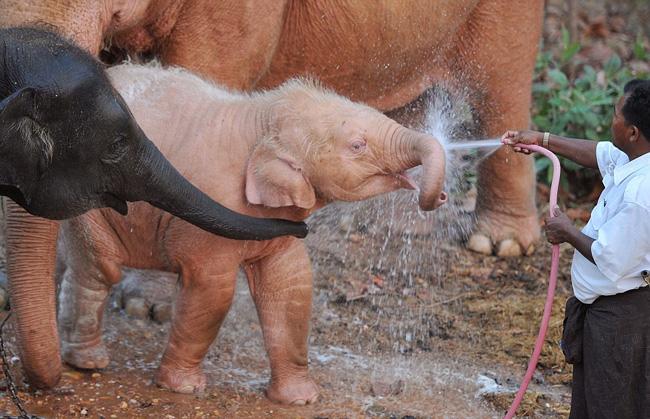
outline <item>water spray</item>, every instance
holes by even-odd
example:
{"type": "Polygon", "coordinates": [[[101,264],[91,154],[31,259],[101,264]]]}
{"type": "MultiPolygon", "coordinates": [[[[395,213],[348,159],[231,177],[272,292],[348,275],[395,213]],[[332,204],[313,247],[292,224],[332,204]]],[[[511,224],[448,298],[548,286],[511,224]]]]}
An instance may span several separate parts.
{"type": "MultiPolygon", "coordinates": [[[[552,258],[547,295],[540,327],[532,355],[529,361],[528,367],[518,391],[510,407],[505,416],[505,419],[509,419],[513,418],[517,409],[522,401],[528,386],[536,368],[548,328],[557,280],[559,261],[559,245],[552,245],[552,258]]],[[[515,146],[542,154],[551,160],[553,167],[553,176],[551,186],[549,202],[549,209],[551,218],[555,216],[553,212],[557,205],[557,200],[560,176],[560,164],[558,158],[549,150],[536,145],[518,144],[515,146]]],[[[503,144],[499,139],[486,139],[482,140],[469,140],[445,144],[448,150],[460,150],[482,148],[495,148],[488,153],[490,154],[503,144]]],[[[650,283],[650,277],[647,282],[650,283]]]]}
{"type": "Polygon", "coordinates": [[[503,145],[500,138],[487,138],[489,139],[467,140],[455,140],[452,142],[443,142],[443,146],[446,151],[459,153],[463,158],[466,163],[469,154],[463,153],[471,150],[478,152],[468,160],[476,162],[481,161],[489,157],[503,145]]]}
{"type": "Polygon", "coordinates": [[[471,140],[455,141],[451,143],[446,144],[445,148],[451,150],[460,150],[482,148],[492,148],[496,149],[503,145],[499,138],[492,138],[488,139],[476,140],[471,140]]]}
{"type": "MultiPolygon", "coordinates": [[[[552,246],[551,268],[549,278],[548,290],[541,323],[534,349],[529,362],[528,367],[516,396],[505,416],[505,419],[510,419],[514,417],[515,413],[523,398],[537,365],[538,360],[542,349],[549,323],[557,280],[559,260],[559,245],[556,244],[552,246]]],[[[536,145],[518,144],[515,146],[542,154],[551,160],[553,167],[553,176],[551,186],[549,202],[549,209],[551,218],[555,216],[553,212],[557,205],[557,199],[560,176],[560,164],[558,159],[551,151],[536,145]]]]}
{"type": "MultiPolygon", "coordinates": [[[[462,113],[454,110],[452,98],[436,97],[430,107],[428,114],[428,131],[440,140],[446,150],[455,151],[474,149],[487,149],[485,155],[479,156],[481,160],[487,157],[502,146],[500,138],[493,138],[477,140],[465,140],[449,142],[448,137],[453,127],[450,121],[456,121],[462,113]]],[[[526,373],[511,405],[505,416],[506,419],[513,418],[517,409],[521,403],[536,368],[548,328],[556,286],[559,262],[559,245],[553,245],[551,267],[547,295],[541,322],[534,349],[529,362],[526,373]]],[[[550,151],[542,147],[535,145],[517,144],[518,147],[542,154],[551,160],[553,167],[553,174],[549,202],[550,217],[554,217],[553,211],[557,204],[557,199],[560,176],[560,164],[558,158],[550,151]]]]}

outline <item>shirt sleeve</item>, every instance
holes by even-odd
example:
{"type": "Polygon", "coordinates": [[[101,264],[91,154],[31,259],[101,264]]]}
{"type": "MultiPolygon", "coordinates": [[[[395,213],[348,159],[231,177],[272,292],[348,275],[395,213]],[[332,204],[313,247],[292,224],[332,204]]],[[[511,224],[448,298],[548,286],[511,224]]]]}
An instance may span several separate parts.
{"type": "Polygon", "coordinates": [[[628,162],[629,160],[626,154],[613,145],[613,143],[608,141],[602,141],[597,144],[596,151],[596,156],[599,170],[602,177],[608,174],[612,175],[614,168],[628,162]]]}
{"type": "Polygon", "coordinates": [[[599,270],[610,280],[616,282],[622,278],[635,275],[648,267],[647,259],[650,254],[650,211],[643,207],[634,203],[625,202],[622,209],[613,217],[603,224],[598,231],[598,237],[592,244],[591,248],[594,261],[599,270]]]}
{"type": "Polygon", "coordinates": [[[610,141],[600,141],[596,146],[596,160],[598,163],[598,170],[600,170],[600,175],[603,177],[608,174],[612,174],[617,166],[623,165],[629,161],[627,155],[620,150],[610,141]]]}

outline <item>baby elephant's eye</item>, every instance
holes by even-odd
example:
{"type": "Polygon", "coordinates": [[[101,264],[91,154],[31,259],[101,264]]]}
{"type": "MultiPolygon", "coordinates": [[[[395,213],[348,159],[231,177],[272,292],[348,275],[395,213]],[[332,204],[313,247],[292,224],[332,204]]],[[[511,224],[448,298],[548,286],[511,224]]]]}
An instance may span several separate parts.
{"type": "Polygon", "coordinates": [[[126,135],[117,135],[113,140],[108,147],[106,151],[106,155],[101,159],[107,162],[113,162],[118,160],[127,152],[128,146],[128,140],[126,135]]]}
{"type": "Polygon", "coordinates": [[[125,147],[127,142],[127,139],[125,135],[119,134],[121,135],[116,136],[112,143],[111,144],[110,149],[111,147],[111,151],[121,151],[121,149],[125,147]]]}
{"type": "Polygon", "coordinates": [[[366,149],[366,141],[359,139],[358,140],[354,140],[350,145],[351,150],[355,153],[359,153],[366,149]]]}

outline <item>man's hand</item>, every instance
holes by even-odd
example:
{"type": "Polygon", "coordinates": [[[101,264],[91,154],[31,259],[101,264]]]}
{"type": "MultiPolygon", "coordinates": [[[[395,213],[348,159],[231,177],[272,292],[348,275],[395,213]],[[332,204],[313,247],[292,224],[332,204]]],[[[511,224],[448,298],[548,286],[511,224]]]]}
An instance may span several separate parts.
{"type": "Polygon", "coordinates": [[[560,209],[556,207],[553,211],[554,217],[546,217],[544,229],[548,241],[552,244],[559,244],[567,242],[572,242],[573,237],[576,237],[575,233],[578,231],[566,214],[560,211],[560,209]]]}
{"type": "Polygon", "coordinates": [[[541,146],[544,134],[539,132],[533,131],[507,131],[502,135],[501,140],[502,144],[507,145],[513,146],[513,150],[525,154],[531,154],[530,150],[518,147],[514,147],[515,144],[528,144],[541,146]]]}

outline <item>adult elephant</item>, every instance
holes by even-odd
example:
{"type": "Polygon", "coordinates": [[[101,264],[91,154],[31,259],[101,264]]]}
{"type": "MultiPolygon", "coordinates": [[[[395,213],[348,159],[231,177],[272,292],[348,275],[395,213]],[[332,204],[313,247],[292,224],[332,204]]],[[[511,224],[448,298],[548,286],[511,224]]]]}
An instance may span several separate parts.
{"type": "MultiPolygon", "coordinates": [[[[165,64],[182,66],[235,89],[272,88],[291,76],[310,74],[320,79],[325,85],[354,100],[364,102],[383,111],[396,111],[414,102],[431,87],[442,80],[448,86],[473,92],[472,105],[486,135],[497,135],[508,129],[528,127],[532,74],[542,22],[543,1],[478,0],[342,1],[309,0],[0,0],[0,25],[45,24],[71,37],[80,45],[96,55],[106,46],[133,54],[156,55],[165,64]]],[[[480,167],[477,232],[469,239],[470,248],[481,252],[514,255],[529,251],[539,235],[534,197],[534,173],[531,159],[499,150],[480,167]]],[[[7,228],[12,239],[7,243],[12,256],[9,267],[11,276],[52,276],[56,229],[52,223],[26,216],[17,209],[11,209],[7,228]],[[26,237],[46,238],[36,242],[26,237]]]]}
{"type": "MultiPolygon", "coordinates": [[[[95,54],[107,46],[134,54],[155,54],[166,64],[180,65],[230,87],[245,90],[274,87],[290,77],[311,74],[339,93],[387,112],[397,110],[410,104],[436,83],[444,80],[446,85],[473,92],[472,105],[486,135],[495,136],[510,128],[528,127],[532,73],[542,24],[543,0],[516,2],[506,0],[408,0],[404,1],[236,0],[0,0],[0,25],[44,22],[55,27],[95,54]]],[[[501,149],[480,167],[477,232],[469,239],[469,247],[479,252],[512,255],[530,251],[539,234],[533,193],[534,173],[531,159],[512,155],[501,149]]]]}

